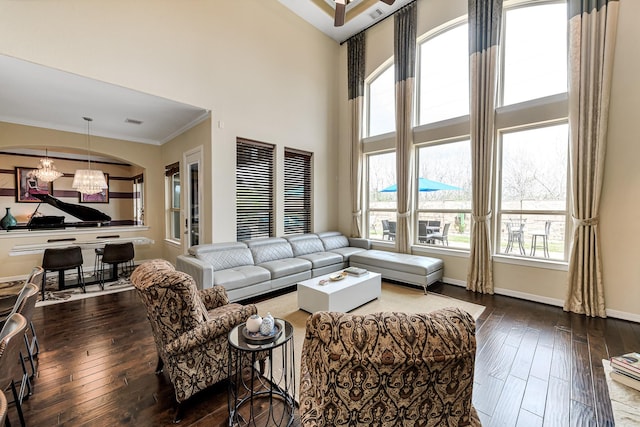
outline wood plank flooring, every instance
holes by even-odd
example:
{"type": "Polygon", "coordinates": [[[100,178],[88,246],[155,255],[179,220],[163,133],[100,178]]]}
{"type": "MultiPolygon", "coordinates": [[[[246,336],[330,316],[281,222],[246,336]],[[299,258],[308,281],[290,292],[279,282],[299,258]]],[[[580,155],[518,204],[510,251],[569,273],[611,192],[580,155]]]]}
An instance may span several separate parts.
{"type": "MultiPolygon", "coordinates": [[[[437,284],[430,291],[485,305],[486,309],[477,322],[477,353],[474,392],[474,402],[484,426],[610,426],[614,424],[601,359],[640,349],[640,324],[613,319],[593,319],[566,313],[559,308],[502,296],[477,295],[457,286],[437,284]]],[[[146,313],[133,290],[120,293],[37,308],[34,317],[41,348],[36,376],[33,380],[34,394],[22,404],[28,426],[134,426],[163,426],[172,424],[174,412],[173,388],[165,375],[155,376],[156,351],[146,313]]],[[[222,383],[190,399],[181,426],[226,426],[228,417],[226,383],[222,383]]],[[[15,408],[10,404],[9,415],[13,425],[20,425],[15,408]]]]}

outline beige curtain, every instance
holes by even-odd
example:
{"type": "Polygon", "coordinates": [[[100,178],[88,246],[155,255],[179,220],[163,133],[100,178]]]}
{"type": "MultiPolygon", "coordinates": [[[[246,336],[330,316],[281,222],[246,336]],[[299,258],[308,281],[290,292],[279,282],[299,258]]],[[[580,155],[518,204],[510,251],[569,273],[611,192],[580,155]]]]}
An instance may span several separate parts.
{"type": "Polygon", "coordinates": [[[414,170],[412,128],[413,102],[415,72],[417,11],[415,1],[401,9],[395,14],[394,51],[396,107],[396,162],[397,184],[397,206],[396,249],[402,253],[409,253],[411,249],[412,226],[411,213],[413,194],[414,170]]]}
{"type": "Polygon", "coordinates": [[[604,169],[610,89],[619,3],[613,0],[569,0],[569,109],[571,194],[574,225],[573,241],[569,262],[568,287],[563,310],[592,316],[606,317],[600,244],[599,209],[604,169]]]}
{"type": "Polygon", "coordinates": [[[362,115],[364,92],[365,54],[365,36],[363,32],[349,39],[347,48],[348,52],[348,86],[349,104],[351,115],[351,171],[350,169],[352,214],[351,237],[363,237],[362,232],[363,215],[362,210],[362,159],[363,155],[362,144],[362,115]]]}
{"type": "Polygon", "coordinates": [[[467,289],[477,292],[493,294],[494,290],[492,272],[492,255],[490,227],[492,194],[492,166],[494,154],[494,138],[495,128],[494,117],[497,73],[496,69],[502,9],[502,0],[468,0],[470,53],[470,131],[472,166],[472,217],[470,262],[467,279],[467,289]]]}

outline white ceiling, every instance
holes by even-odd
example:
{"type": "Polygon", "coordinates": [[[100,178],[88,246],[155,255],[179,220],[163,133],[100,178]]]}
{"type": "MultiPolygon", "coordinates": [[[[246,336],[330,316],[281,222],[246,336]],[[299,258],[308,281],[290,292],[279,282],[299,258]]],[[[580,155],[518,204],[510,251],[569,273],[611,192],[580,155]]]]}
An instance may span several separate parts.
{"type": "MultiPolygon", "coordinates": [[[[55,69],[8,56],[0,55],[0,121],[78,133],[87,133],[87,123],[82,117],[92,117],[91,134],[99,136],[157,145],[163,144],[208,117],[210,112],[205,109],[181,103],[55,69]],[[142,121],[138,124],[127,123],[127,119],[142,121]]],[[[359,32],[390,15],[396,10],[414,0],[397,0],[390,6],[378,0],[351,0],[347,6],[345,24],[341,27],[334,27],[335,0],[278,0],[285,6],[315,27],[338,42],[342,42],[359,32]]]]}
{"type": "Polygon", "coordinates": [[[106,137],[127,140],[149,144],[160,145],[178,135],[201,121],[209,115],[207,110],[151,95],[7,56],[0,55],[0,121],[79,133],[87,133],[87,123],[82,117],[89,117],[93,119],[91,123],[91,134],[106,137]],[[142,121],[139,125],[125,122],[127,118],[142,121]]]}
{"type": "Polygon", "coordinates": [[[345,24],[340,27],[334,27],[335,0],[278,0],[285,6],[309,23],[336,41],[341,43],[357,33],[387,17],[400,8],[414,0],[396,0],[392,6],[377,0],[351,0],[347,6],[345,24]]]}

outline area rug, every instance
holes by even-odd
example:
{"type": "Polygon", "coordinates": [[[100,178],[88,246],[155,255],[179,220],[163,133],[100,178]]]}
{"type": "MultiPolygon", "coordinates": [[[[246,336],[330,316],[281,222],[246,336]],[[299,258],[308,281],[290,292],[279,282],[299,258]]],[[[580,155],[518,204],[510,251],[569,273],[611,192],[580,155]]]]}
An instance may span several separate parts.
{"type": "Polygon", "coordinates": [[[610,376],[611,368],[609,360],[603,359],[602,362],[605,373],[606,381],[611,401],[615,424],[616,427],[636,427],[640,425],[640,392],[632,388],[613,380],[610,376]]]}
{"type": "MultiPolygon", "coordinates": [[[[104,289],[98,284],[90,284],[85,287],[86,292],[83,292],[81,287],[75,287],[59,290],[57,282],[57,276],[52,277],[48,277],[45,289],[45,300],[41,301],[41,294],[38,295],[38,300],[36,307],[71,301],[134,289],[127,277],[121,277],[116,281],[105,283],[104,289]]],[[[0,299],[14,300],[24,285],[24,280],[13,281],[0,283],[0,299]]],[[[89,281],[95,279],[95,276],[86,276],[84,280],[89,281]]]]}
{"type": "MultiPolygon", "coordinates": [[[[381,296],[377,299],[357,308],[349,313],[360,314],[366,314],[385,311],[389,312],[424,313],[447,307],[458,307],[470,313],[475,320],[484,312],[484,306],[479,305],[432,293],[425,294],[422,290],[405,286],[383,282],[381,296]]],[[[304,338],[306,321],[310,314],[297,308],[297,290],[256,304],[258,312],[261,316],[265,315],[269,312],[276,318],[284,319],[291,323],[294,328],[294,343],[296,386],[294,398],[298,401],[300,368],[300,361],[304,338]]],[[[279,366],[279,351],[274,351],[274,366],[279,366]]],[[[274,377],[280,378],[281,373],[274,368],[274,377]]]]}
{"type": "Polygon", "coordinates": [[[45,300],[41,302],[40,297],[35,307],[37,307],[89,298],[119,292],[135,289],[129,280],[130,279],[122,277],[116,281],[104,283],[104,289],[98,284],[93,284],[85,286],[86,293],[79,287],[58,290],[57,283],[47,283],[45,290],[45,300]]]}

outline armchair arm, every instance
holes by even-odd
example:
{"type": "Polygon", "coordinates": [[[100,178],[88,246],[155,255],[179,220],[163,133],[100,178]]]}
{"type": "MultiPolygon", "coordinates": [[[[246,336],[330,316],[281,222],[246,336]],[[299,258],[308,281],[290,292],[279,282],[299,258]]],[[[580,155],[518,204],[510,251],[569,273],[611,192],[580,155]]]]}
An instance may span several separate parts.
{"type": "Polygon", "coordinates": [[[211,288],[204,289],[199,291],[200,296],[207,310],[211,310],[218,307],[229,304],[229,300],[224,287],[222,286],[216,285],[211,288]]]}
{"type": "Polygon", "coordinates": [[[203,323],[197,327],[183,334],[172,342],[167,343],[164,347],[165,352],[171,356],[187,353],[197,347],[219,338],[226,339],[227,335],[235,325],[232,325],[221,316],[203,323]]]}
{"type": "Polygon", "coordinates": [[[250,316],[257,313],[257,308],[254,304],[243,305],[232,303],[214,309],[209,312],[211,319],[198,325],[198,326],[165,345],[163,350],[169,355],[177,355],[186,353],[191,351],[195,348],[217,339],[223,339],[226,341],[228,333],[237,325],[241,324],[250,316]]]}

